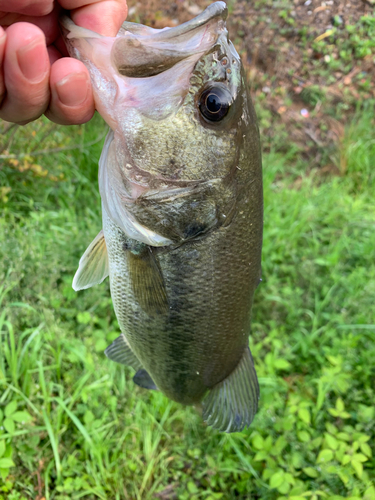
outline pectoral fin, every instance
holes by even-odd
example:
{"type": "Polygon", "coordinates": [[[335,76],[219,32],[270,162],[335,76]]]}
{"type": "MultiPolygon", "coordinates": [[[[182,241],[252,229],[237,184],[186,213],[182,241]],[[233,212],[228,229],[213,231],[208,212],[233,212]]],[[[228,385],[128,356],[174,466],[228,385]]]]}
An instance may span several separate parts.
{"type": "Polygon", "coordinates": [[[138,385],[140,387],[151,390],[158,390],[157,386],[155,384],[150,376],[146,370],[142,368],[142,369],[138,370],[136,374],[134,375],[133,379],[134,383],[138,385]]]}
{"type": "Polygon", "coordinates": [[[154,316],[167,313],[169,309],[166,291],[162,273],[152,249],[148,246],[136,241],[137,249],[129,246],[127,254],[132,287],[135,297],[144,311],[151,316],[154,316]]]}
{"type": "Polygon", "coordinates": [[[111,360],[124,365],[130,366],[136,370],[138,370],[143,366],[131,349],[128,343],[124,334],[122,334],[114,340],[111,345],[107,347],[105,351],[105,355],[111,360]]]}
{"type": "Polygon", "coordinates": [[[214,387],[208,394],[203,401],[203,418],[209,425],[218,430],[226,432],[237,432],[242,431],[245,427],[250,425],[257,411],[259,395],[259,387],[256,373],[250,350],[247,347],[239,363],[233,372],[225,379],[214,387]]]}
{"type": "Polygon", "coordinates": [[[80,260],[78,269],[74,277],[72,286],[75,291],[86,289],[94,285],[102,282],[108,275],[109,271],[107,249],[103,231],[102,229],[86,250],[80,260]]]}

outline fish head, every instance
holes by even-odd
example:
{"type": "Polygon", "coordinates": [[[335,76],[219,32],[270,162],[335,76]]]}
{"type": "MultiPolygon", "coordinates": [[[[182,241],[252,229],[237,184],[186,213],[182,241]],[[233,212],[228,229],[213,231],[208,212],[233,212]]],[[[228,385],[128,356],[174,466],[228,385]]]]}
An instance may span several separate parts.
{"type": "Polygon", "coordinates": [[[196,19],[176,28],[161,32],[160,36],[168,36],[172,47],[182,46],[176,55],[167,49],[157,54],[159,58],[151,55],[156,64],[137,67],[130,66],[121,71],[132,76],[136,70],[141,76],[148,71],[155,73],[136,79],[131,77],[132,91],[123,94],[122,103],[129,103],[129,99],[134,98],[125,115],[118,113],[116,121],[126,144],[126,148],[133,163],[157,178],[162,179],[168,184],[172,182],[188,182],[209,180],[227,175],[232,167],[242,142],[242,121],[247,118],[247,108],[244,104],[244,90],[246,86],[240,58],[229,38],[225,23],[227,8],[221,1],[205,11],[205,23],[198,23],[196,19]]]}
{"type": "Polygon", "coordinates": [[[227,8],[225,2],[215,2],[195,18],[179,26],[159,30],[137,24],[125,22],[115,38],[105,37],[75,25],[69,18],[62,18],[62,27],[70,54],[84,62],[91,76],[96,107],[113,132],[102,154],[101,195],[110,217],[118,222],[123,218],[121,204],[128,204],[150,192],[189,187],[189,183],[197,183],[231,176],[238,163],[245,131],[250,122],[256,128],[256,120],[248,94],[240,59],[228,36],[226,26],[227,8]]]}

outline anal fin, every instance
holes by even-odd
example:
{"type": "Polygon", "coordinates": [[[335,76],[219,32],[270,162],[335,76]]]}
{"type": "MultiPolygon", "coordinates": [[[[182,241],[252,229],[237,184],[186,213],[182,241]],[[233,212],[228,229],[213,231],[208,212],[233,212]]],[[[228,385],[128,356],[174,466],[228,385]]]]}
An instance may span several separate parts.
{"type": "Polygon", "coordinates": [[[246,427],[250,425],[256,413],[258,407],[259,391],[259,386],[250,349],[246,348],[242,357],[239,363],[232,373],[225,379],[211,389],[203,401],[203,418],[207,424],[218,430],[230,433],[242,431],[246,427]]]}
{"type": "Polygon", "coordinates": [[[124,334],[122,334],[114,340],[111,345],[107,347],[105,351],[105,355],[111,360],[124,365],[130,366],[136,370],[138,370],[143,366],[131,349],[128,343],[124,334]]]}
{"type": "Polygon", "coordinates": [[[96,284],[100,283],[108,276],[109,272],[107,249],[103,231],[101,230],[86,250],[80,260],[78,269],[74,277],[72,286],[75,291],[86,289],[96,284]]]}
{"type": "Polygon", "coordinates": [[[138,385],[140,387],[151,390],[158,390],[158,389],[151,377],[145,369],[142,368],[137,371],[133,378],[134,383],[138,385]]]}

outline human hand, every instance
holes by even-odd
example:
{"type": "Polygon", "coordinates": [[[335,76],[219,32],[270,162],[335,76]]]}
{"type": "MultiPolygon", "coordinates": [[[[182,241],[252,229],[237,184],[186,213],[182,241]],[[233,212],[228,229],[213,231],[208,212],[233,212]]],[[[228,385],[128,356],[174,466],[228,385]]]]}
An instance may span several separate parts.
{"type": "Polygon", "coordinates": [[[62,57],[67,55],[64,43],[61,37],[57,18],[62,8],[69,10],[71,18],[78,25],[108,36],[115,36],[127,14],[126,0],[39,0],[0,0],[0,118],[12,122],[23,124],[30,122],[44,113],[50,120],[60,124],[75,124],[84,123],[91,119],[95,109],[89,74],[82,62],[69,57],[62,57]]]}

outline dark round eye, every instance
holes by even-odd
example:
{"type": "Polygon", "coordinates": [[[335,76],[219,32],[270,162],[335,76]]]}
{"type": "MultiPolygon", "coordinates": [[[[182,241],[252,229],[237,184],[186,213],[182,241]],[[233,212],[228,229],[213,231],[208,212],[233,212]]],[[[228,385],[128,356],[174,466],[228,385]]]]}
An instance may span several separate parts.
{"type": "Polygon", "coordinates": [[[199,101],[199,108],[201,113],[208,121],[217,122],[223,119],[227,114],[229,110],[231,102],[231,96],[230,92],[226,89],[218,86],[212,86],[202,92],[199,101]]]}

